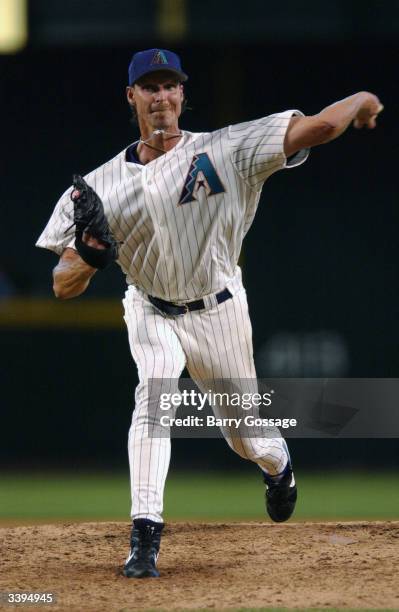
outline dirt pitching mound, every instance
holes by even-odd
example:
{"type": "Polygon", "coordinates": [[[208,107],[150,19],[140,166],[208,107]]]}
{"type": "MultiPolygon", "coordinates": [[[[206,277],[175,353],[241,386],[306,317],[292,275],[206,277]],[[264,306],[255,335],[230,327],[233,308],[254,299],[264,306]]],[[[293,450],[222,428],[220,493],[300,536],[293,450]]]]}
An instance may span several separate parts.
{"type": "Polygon", "coordinates": [[[0,529],[2,565],[0,576],[0,590],[50,592],[57,595],[57,605],[28,607],[35,610],[95,611],[99,612],[140,610],[213,609],[252,607],[294,607],[298,608],[327,607],[368,608],[399,608],[399,595],[395,575],[399,562],[399,522],[315,523],[295,523],[280,525],[265,523],[195,524],[183,523],[168,524],[164,531],[159,564],[162,578],[137,580],[125,578],[121,573],[122,565],[128,551],[129,523],[76,523],[6,528],[0,529]]]}

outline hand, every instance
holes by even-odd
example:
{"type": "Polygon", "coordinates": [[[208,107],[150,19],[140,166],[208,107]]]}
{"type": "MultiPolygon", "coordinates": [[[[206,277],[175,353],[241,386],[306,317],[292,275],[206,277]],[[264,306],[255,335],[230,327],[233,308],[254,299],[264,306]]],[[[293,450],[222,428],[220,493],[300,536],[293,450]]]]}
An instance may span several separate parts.
{"type": "Polygon", "coordinates": [[[101,250],[105,249],[106,247],[103,243],[96,238],[85,232],[83,234],[82,241],[89,246],[101,250]]]}
{"type": "Polygon", "coordinates": [[[100,197],[87,183],[82,176],[75,174],[73,177],[73,189],[70,196],[74,204],[75,247],[82,260],[91,267],[98,269],[103,269],[118,259],[118,245],[114,237],[110,228],[104,211],[104,207],[100,197]]]}
{"type": "Polygon", "coordinates": [[[367,127],[369,129],[374,129],[376,126],[376,120],[377,116],[381,113],[384,107],[377,96],[369,92],[362,92],[364,96],[364,99],[358,112],[354,120],[353,124],[355,128],[359,129],[363,127],[367,127]]]}

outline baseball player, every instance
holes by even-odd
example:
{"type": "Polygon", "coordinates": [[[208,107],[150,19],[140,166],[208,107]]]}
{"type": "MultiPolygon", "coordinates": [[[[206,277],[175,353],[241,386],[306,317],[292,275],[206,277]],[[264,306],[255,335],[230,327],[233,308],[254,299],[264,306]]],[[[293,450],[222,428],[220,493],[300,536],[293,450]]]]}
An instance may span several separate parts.
{"type": "MultiPolygon", "coordinates": [[[[77,175],[58,203],[36,246],[54,250],[61,257],[53,272],[55,296],[64,300],[83,294],[95,272],[116,261],[125,274],[128,287],[123,301],[131,351],[138,370],[139,379],[128,443],[132,500],[132,529],[130,553],[124,566],[125,577],[159,577],[156,565],[163,526],[163,494],[170,458],[170,436],[148,436],[152,418],[151,380],[157,379],[177,381],[185,366],[200,388],[204,381],[241,379],[256,380],[253,355],[251,326],[245,291],[237,264],[243,240],[254,218],[263,185],[275,171],[303,164],[311,147],[329,142],[343,133],[352,122],[356,128],[374,128],[383,105],[373,93],[359,92],[329,106],[315,116],[304,116],[299,110],[289,110],[207,133],[193,133],[179,128],[179,120],[185,102],[184,83],[188,78],[177,55],[169,50],[151,49],[134,54],[128,70],[127,100],[138,123],[141,138],[83,178],[77,175]]],[[[222,432],[232,449],[261,468],[266,486],[266,508],[273,521],[286,521],[294,511],[297,493],[291,462],[286,443],[281,437],[234,437],[227,427],[222,432]]],[[[228,417],[229,409],[222,403],[213,407],[217,417],[228,417]]]]}

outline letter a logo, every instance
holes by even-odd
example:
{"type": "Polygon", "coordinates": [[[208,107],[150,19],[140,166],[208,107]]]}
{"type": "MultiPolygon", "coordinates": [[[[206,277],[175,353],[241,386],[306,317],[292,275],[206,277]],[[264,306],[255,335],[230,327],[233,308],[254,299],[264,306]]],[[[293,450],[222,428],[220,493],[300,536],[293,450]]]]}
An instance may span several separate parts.
{"type": "Polygon", "coordinates": [[[206,153],[195,154],[192,160],[178,204],[185,204],[192,201],[197,200],[197,196],[200,189],[205,189],[206,195],[209,196],[224,192],[226,192],[221,182],[215,169],[206,153]]]}
{"type": "Polygon", "coordinates": [[[157,50],[154,55],[151,61],[151,64],[167,64],[168,62],[165,53],[161,50],[157,50]]]}

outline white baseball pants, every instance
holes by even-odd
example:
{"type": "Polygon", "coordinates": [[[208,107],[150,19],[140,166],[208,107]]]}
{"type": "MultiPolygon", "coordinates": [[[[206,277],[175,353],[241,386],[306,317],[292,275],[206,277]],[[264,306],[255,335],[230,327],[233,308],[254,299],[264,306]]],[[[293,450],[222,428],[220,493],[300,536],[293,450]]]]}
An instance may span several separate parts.
{"type": "MultiPolygon", "coordinates": [[[[172,318],[163,314],[149,302],[144,293],[130,285],[123,301],[131,351],[138,368],[139,383],[135,393],[135,407],[129,432],[128,446],[132,502],[131,519],[145,518],[158,522],[162,522],[164,488],[170,460],[171,446],[170,437],[148,437],[149,411],[149,379],[168,379],[177,382],[185,366],[192,378],[201,389],[201,381],[216,379],[247,379],[256,380],[252,342],[252,331],[245,290],[240,282],[230,289],[234,296],[223,303],[206,310],[196,311],[172,318]]],[[[286,467],[288,457],[284,440],[278,437],[259,438],[230,436],[228,430],[221,430],[231,448],[241,456],[256,463],[270,474],[278,474],[286,467]]],[[[216,417],[229,418],[228,407],[221,405],[213,408],[216,417]]]]}

